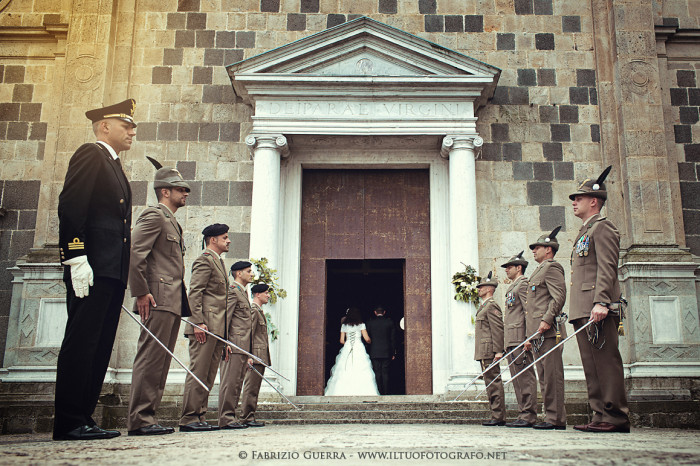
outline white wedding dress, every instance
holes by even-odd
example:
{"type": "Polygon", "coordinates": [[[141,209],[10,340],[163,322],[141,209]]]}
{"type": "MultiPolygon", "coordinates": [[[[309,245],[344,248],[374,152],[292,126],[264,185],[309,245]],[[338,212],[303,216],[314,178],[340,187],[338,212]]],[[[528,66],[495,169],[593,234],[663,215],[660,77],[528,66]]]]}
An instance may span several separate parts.
{"type": "Polygon", "coordinates": [[[375,375],[373,371],[370,359],[362,342],[362,331],[366,328],[364,323],[357,325],[341,325],[341,332],[346,333],[346,340],[337,357],[324,393],[325,396],[379,396],[375,375]]]}

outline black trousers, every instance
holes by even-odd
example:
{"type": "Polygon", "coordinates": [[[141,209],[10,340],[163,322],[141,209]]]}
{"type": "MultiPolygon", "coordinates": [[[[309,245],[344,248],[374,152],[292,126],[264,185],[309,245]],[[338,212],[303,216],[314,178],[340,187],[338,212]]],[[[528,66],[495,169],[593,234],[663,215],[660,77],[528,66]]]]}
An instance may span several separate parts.
{"type": "Polygon", "coordinates": [[[90,288],[88,297],[76,298],[71,282],[66,282],[68,318],[64,337],[58,358],[55,397],[54,438],[83,425],[95,425],[92,415],[96,407],[112,351],[125,292],[125,286],[120,280],[95,276],[94,285],[90,288]]]}
{"type": "Polygon", "coordinates": [[[378,389],[380,394],[384,395],[388,394],[389,388],[389,367],[391,359],[389,358],[374,358],[371,359],[373,370],[374,371],[378,389]]]}

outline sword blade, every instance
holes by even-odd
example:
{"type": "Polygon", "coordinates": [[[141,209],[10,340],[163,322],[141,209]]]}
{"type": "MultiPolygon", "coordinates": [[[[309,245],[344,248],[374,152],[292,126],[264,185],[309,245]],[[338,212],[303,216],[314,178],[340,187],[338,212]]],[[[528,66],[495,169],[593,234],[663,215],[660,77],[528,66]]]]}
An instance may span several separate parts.
{"type": "Polygon", "coordinates": [[[503,374],[524,354],[526,350],[524,350],[506,366],[506,368],[501,371],[498,376],[487,385],[475,398],[478,400],[479,397],[497,380],[502,377],[503,374]]]}
{"type": "Polygon", "coordinates": [[[124,312],[129,316],[159,344],[180,366],[187,371],[187,373],[193,377],[208,393],[210,389],[190,370],[168,349],[166,345],[159,340],[144,324],[123,305],[121,307],[124,312]]]}
{"type": "Polygon", "coordinates": [[[553,351],[562,345],[569,340],[574,336],[586,328],[594,322],[593,320],[589,320],[588,322],[576,331],[556,345],[544,354],[535,360],[529,365],[513,377],[503,384],[504,386],[510,383],[523,373],[528,369],[533,366],[538,362],[543,359],[553,351]]]}
{"type": "MultiPolygon", "coordinates": [[[[458,396],[452,400],[453,402],[458,400],[466,391],[469,387],[475,383],[479,378],[494,366],[496,362],[488,366],[487,369],[482,372],[469,382],[458,396]]],[[[504,355],[501,359],[505,358],[522,346],[528,341],[533,338],[541,332],[538,331],[526,339],[520,344],[504,355]]]]}
{"type": "Polygon", "coordinates": [[[300,408],[292,402],[266,378],[254,367],[250,364],[247,365],[254,371],[265,381],[279,394],[290,404],[297,410],[301,410],[301,408],[300,408]]]}
{"type": "Polygon", "coordinates": [[[182,321],[202,331],[220,341],[235,348],[267,368],[268,369],[279,376],[288,381],[291,381],[285,377],[263,361],[263,360],[249,352],[244,350],[234,343],[221,337],[182,317],[182,321]]]}

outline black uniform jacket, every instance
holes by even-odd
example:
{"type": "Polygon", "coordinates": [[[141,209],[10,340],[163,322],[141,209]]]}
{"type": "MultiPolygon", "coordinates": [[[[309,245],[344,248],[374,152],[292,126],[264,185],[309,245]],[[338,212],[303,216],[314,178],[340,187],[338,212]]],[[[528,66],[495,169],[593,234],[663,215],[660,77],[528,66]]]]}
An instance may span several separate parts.
{"type": "MultiPolygon", "coordinates": [[[[121,280],[126,287],[128,277],[131,237],[131,190],[127,179],[119,163],[115,161],[105,147],[96,143],[88,143],[79,147],[70,160],[63,189],[59,197],[58,209],[59,223],[59,247],[62,261],[82,255],[86,255],[95,277],[103,277],[121,280]]],[[[65,267],[64,279],[66,283],[70,281],[70,267],[65,267]]]]}

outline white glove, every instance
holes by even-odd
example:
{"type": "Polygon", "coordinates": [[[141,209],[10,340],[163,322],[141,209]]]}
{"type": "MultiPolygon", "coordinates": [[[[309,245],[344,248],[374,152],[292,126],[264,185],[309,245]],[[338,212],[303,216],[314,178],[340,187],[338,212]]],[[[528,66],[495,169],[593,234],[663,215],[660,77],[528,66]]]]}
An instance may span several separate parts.
{"type": "Polygon", "coordinates": [[[94,284],[93,279],[94,278],[93,271],[88,262],[86,255],[78,256],[63,262],[64,265],[70,265],[71,279],[76,297],[81,298],[85,297],[89,295],[89,287],[94,284]]]}

